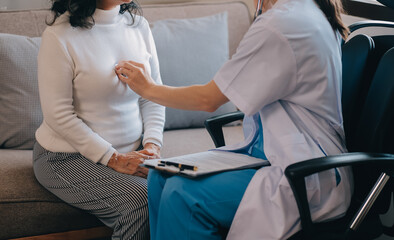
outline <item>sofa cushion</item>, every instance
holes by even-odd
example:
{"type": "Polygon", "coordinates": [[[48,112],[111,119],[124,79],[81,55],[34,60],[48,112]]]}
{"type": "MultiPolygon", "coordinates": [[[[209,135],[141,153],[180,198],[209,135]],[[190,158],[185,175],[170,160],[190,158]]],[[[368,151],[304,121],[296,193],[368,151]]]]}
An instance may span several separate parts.
{"type": "Polygon", "coordinates": [[[42,116],[39,99],[37,77],[37,56],[40,43],[40,38],[31,38],[22,36],[7,34],[0,34],[0,128],[0,148],[25,149],[32,149],[34,142],[34,134],[42,120],[42,116]]]}
{"type": "MultiPolygon", "coordinates": [[[[170,19],[157,21],[152,24],[152,31],[156,46],[159,59],[161,76],[164,84],[172,86],[187,86],[195,84],[204,84],[210,81],[219,69],[229,57],[228,48],[228,37],[227,12],[217,14],[205,17],[188,19],[170,19]]],[[[187,111],[170,108],[166,108],[166,118],[165,129],[175,129],[195,127],[203,127],[204,122],[207,118],[221,114],[236,111],[235,106],[231,103],[227,103],[212,113],[196,111],[187,111]]]]}
{"type": "Polygon", "coordinates": [[[20,150],[0,149],[0,212],[2,217],[0,217],[0,226],[5,226],[0,233],[0,239],[6,239],[27,236],[38,235],[56,232],[60,232],[88,228],[104,225],[93,216],[79,210],[66,204],[42,187],[34,177],[32,162],[32,150],[20,150]]]}

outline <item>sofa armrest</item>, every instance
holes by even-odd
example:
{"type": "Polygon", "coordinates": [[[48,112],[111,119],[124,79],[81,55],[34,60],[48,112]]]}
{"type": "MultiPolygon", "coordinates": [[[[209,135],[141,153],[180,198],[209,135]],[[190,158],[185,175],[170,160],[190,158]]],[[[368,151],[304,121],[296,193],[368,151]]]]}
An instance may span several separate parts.
{"type": "Polygon", "coordinates": [[[212,117],[204,121],[205,126],[213,141],[215,145],[215,147],[221,147],[225,145],[225,142],[222,128],[224,125],[244,118],[244,114],[240,111],[235,111],[237,112],[233,112],[213,117],[212,117]]]}

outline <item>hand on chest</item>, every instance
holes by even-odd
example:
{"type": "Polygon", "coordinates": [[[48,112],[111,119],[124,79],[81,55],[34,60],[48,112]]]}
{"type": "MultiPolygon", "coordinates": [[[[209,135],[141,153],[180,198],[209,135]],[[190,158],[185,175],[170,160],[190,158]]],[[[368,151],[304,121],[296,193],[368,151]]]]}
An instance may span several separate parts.
{"type": "Polygon", "coordinates": [[[130,36],[126,35],[122,36],[105,36],[105,35],[99,38],[97,37],[83,43],[78,47],[78,52],[74,51],[73,58],[75,66],[74,73],[74,88],[82,94],[84,94],[80,89],[89,89],[102,96],[109,95],[116,93],[122,95],[134,95],[131,89],[121,82],[116,75],[114,70],[115,66],[119,61],[126,60],[131,60],[142,63],[145,65],[149,72],[151,71],[150,66],[150,62],[151,56],[144,41],[137,36],[130,36]]]}

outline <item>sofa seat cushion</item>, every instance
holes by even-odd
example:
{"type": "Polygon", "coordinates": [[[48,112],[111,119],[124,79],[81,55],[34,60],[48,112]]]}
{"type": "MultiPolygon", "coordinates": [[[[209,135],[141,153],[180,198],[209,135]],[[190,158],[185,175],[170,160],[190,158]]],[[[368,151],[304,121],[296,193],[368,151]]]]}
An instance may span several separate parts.
{"type": "Polygon", "coordinates": [[[32,165],[32,150],[16,150],[0,149],[0,212],[2,217],[0,219],[0,226],[3,226],[0,232],[0,239],[4,239],[45,234],[59,232],[89,228],[104,225],[96,218],[64,203],[41,186],[35,178],[32,165]]]}

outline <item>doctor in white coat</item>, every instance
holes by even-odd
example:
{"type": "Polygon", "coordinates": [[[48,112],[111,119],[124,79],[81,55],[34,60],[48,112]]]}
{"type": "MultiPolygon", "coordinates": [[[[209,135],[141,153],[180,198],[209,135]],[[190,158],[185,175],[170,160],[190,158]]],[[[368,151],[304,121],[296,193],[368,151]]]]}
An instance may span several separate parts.
{"type": "MultiPolygon", "coordinates": [[[[342,8],[339,0],[268,0],[262,4],[256,1],[257,9],[263,12],[255,20],[241,42],[235,54],[219,71],[210,83],[180,88],[156,85],[151,79],[143,65],[132,61],[121,62],[116,69],[119,79],[144,98],[172,108],[212,111],[228,101],[233,102],[246,116],[244,120],[245,139],[243,143],[224,149],[244,153],[269,161],[272,165],[257,170],[252,169],[222,173],[200,179],[188,179],[177,176],[170,176],[154,171],[149,172],[148,185],[151,232],[151,239],[222,239],[221,230],[230,228],[227,239],[286,239],[301,229],[299,215],[292,191],[284,174],[285,167],[293,163],[318,157],[346,152],[341,105],[341,55],[340,46],[341,38],[347,38],[347,29],[339,18],[342,8]]],[[[338,168],[307,177],[307,190],[313,221],[321,221],[337,217],[344,214],[350,202],[352,187],[352,173],[346,168],[338,168]]]]}

